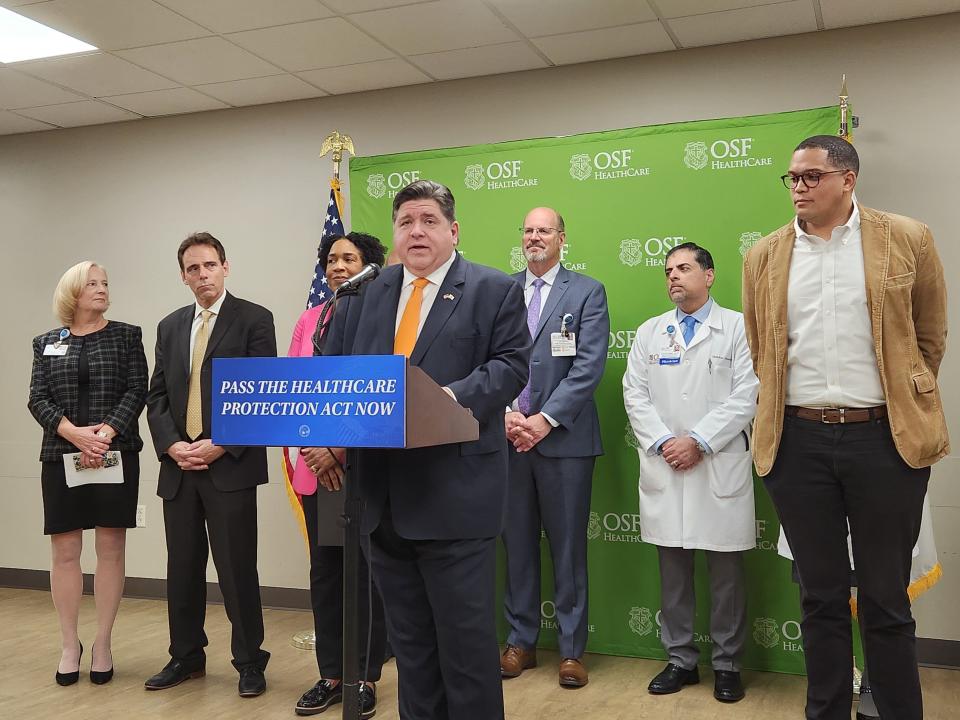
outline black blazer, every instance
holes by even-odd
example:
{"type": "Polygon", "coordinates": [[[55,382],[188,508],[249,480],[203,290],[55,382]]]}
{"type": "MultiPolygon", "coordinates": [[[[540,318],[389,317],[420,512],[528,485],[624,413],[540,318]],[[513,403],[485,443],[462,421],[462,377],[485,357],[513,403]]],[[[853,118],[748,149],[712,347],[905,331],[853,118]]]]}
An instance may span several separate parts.
{"type": "MultiPolygon", "coordinates": [[[[188,396],[190,353],[190,337],[196,304],[192,303],[166,316],[158,325],[155,366],[147,398],[147,417],[155,449],[161,462],[157,494],[164,499],[172,499],[177,495],[183,471],[165,451],[177,441],[189,441],[185,427],[188,396]]],[[[272,314],[266,308],[227,294],[217,317],[201,368],[201,386],[203,431],[201,437],[210,438],[212,357],[276,357],[276,337],[272,314]]],[[[209,466],[209,471],[215,487],[222,491],[239,490],[266,483],[268,478],[265,448],[225,447],[226,454],[209,466]]]]}
{"type": "MultiPolygon", "coordinates": [[[[89,369],[88,424],[106,422],[120,434],[111,443],[111,449],[126,451],[140,451],[144,445],[139,434],[138,418],[143,409],[147,391],[147,364],[142,343],[141,328],[118,321],[110,321],[103,329],[84,337],[89,369]]],[[[44,356],[44,349],[57,341],[62,328],[57,328],[33,338],[33,359],[28,408],[44,431],[40,461],[62,461],[62,455],[80,450],[56,433],[62,416],[74,422],[78,411],[78,378],[79,355],[73,339],[67,340],[68,350],[64,356],[44,356]]]]}
{"type": "MultiPolygon", "coordinates": [[[[385,503],[389,500],[396,532],[407,539],[445,539],[494,537],[501,532],[505,515],[508,459],[504,425],[504,409],[521,391],[527,380],[530,337],[526,324],[526,310],[521,289],[510,277],[494,269],[471,263],[458,255],[441,285],[409,360],[421,368],[439,385],[449,387],[461,405],[471,410],[481,425],[478,441],[411,450],[373,450],[360,452],[360,489],[365,504],[361,530],[367,534],[377,527],[385,503]]],[[[399,265],[387,269],[358,296],[340,301],[324,350],[325,355],[392,354],[397,310],[403,278],[403,268],[399,265]]]]}

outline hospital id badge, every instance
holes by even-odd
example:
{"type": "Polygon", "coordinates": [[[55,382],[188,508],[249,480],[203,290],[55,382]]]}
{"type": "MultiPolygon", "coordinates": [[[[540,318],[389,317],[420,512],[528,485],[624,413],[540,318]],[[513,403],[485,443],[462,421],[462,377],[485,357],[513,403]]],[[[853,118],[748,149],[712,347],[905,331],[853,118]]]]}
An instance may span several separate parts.
{"type": "Polygon", "coordinates": [[[680,351],[668,351],[666,350],[659,353],[659,365],[676,365],[680,363],[681,359],[681,355],[680,351]]]}
{"type": "Polygon", "coordinates": [[[576,350],[575,333],[555,332],[551,334],[551,353],[553,357],[572,357],[577,355],[576,350]]]}
{"type": "Polygon", "coordinates": [[[66,356],[69,347],[67,344],[63,344],[59,343],[50,344],[46,345],[43,352],[43,356],[66,356]]]}

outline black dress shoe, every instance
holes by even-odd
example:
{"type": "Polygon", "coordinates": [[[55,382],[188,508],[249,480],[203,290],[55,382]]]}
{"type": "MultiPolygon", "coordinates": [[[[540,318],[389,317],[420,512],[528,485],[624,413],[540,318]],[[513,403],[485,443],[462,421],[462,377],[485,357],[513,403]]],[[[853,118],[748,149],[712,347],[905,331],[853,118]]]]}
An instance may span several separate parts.
{"type": "MultiPolygon", "coordinates": [[[[102,685],[111,681],[114,674],[113,665],[106,671],[96,671],[91,668],[89,675],[90,681],[95,684],[102,685]]],[[[95,653],[95,646],[94,651],[95,653]]]]}
{"type": "Polygon", "coordinates": [[[160,672],[148,679],[145,683],[145,689],[150,690],[160,690],[174,687],[189,679],[199,678],[205,676],[205,670],[202,666],[198,669],[190,669],[180,660],[172,659],[160,672]]]}
{"type": "Polygon", "coordinates": [[[360,718],[365,719],[373,717],[376,713],[376,690],[374,686],[366,683],[362,683],[359,690],[359,700],[360,718]]]}
{"type": "Polygon", "coordinates": [[[264,671],[256,666],[244,666],[239,671],[238,693],[240,697],[255,697],[263,694],[267,688],[264,671]]]}
{"type": "Polygon", "coordinates": [[[83,651],[82,641],[80,644],[79,642],[80,652],[78,658],[78,668],[76,672],[62,673],[59,670],[55,673],[55,679],[58,685],[67,686],[77,683],[79,679],[79,662],[82,657],[83,651]]]}
{"type": "Polygon", "coordinates": [[[714,670],[715,678],[715,683],[714,696],[718,701],[728,703],[738,702],[744,698],[745,694],[741,679],[740,673],[735,671],[714,670]]]}
{"type": "Polygon", "coordinates": [[[654,677],[648,686],[649,694],[670,694],[678,692],[685,686],[699,684],[699,675],[697,667],[687,670],[673,663],[669,663],[664,670],[654,677]]]}
{"type": "Polygon", "coordinates": [[[321,679],[310,689],[302,695],[295,707],[295,715],[304,716],[315,715],[323,712],[333,705],[342,702],[342,688],[339,683],[334,687],[330,681],[321,679]]]}

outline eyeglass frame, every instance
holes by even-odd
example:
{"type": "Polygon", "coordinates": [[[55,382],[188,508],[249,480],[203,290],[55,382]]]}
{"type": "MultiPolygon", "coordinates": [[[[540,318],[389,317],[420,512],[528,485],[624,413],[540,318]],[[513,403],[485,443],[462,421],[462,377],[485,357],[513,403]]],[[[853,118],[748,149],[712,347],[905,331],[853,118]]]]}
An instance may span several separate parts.
{"type": "Polygon", "coordinates": [[[820,183],[820,179],[823,175],[848,172],[850,170],[844,169],[829,171],[808,171],[795,175],[787,173],[779,177],[786,190],[793,190],[802,182],[807,189],[817,188],[820,183]],[[812,185],[807,182],[806,175],[815,174],[817,178],[816,182],[812,185]],[[793,181],[790,185],[786,184],[788,178],[793,181]]]}
{"type": "Polygon", "coordinates": [[[528,228],[522,226],[517,228],[525,238],[528,234],[531,237],[538,236],[543,237],[547,237],[551,235],[555,232],[563,232],[560,228],[544,227],[529,228],[530,233],[527,232],[528,228]]]}

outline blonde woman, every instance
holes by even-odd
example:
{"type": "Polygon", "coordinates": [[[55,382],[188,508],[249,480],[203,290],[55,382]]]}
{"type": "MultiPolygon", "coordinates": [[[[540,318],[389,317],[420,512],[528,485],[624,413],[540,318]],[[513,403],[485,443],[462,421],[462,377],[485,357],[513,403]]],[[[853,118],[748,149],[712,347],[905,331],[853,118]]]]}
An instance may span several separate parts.
{"type": "Polygon", "coordinates": [[[126,528],[135,526],[139,473],[139,452],[143,447],[137,420],[144,406],[147,390],[147,366],[139,327],[105,319],[110,302],[107,275],[104,267],[87,260],[68,269],[61,278],[54,293],[53,310],[61,325],[33,339],[33,362],[28,408],[43,429],[41,482],[44,512],[44,533],[50,535],[52,548],[51,591],[59,620],[62,639],[62,652],[55,678],[59,685],[73,685],[78,679],[83,648],[78,635],[78,616],[82,587],[80,560],[84,529],[94,529],[97,560],[94,589],[98,629],[91,651],[90,680],[96,684],[108,683],[113,677],[111,634],[123,590],[126,528]],[[63,454],[78,454],[81,469],[101,468],[107,451],[119,451],[122,464],[122,483],[110,484],[93,483],[67,487],[63,454]]]}

